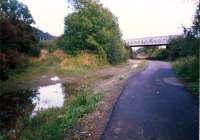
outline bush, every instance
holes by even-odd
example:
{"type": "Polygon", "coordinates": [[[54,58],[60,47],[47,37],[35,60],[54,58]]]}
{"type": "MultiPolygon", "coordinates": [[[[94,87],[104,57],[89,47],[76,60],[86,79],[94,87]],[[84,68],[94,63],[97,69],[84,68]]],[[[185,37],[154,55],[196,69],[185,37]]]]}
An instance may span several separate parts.
{"type": "Polygon", "coordinates": [[[188,37],[181,36],[172,40],[171,41],[167,48],[168,48],[169,58],[172,60],[176,60],[174,59],[178,58],[194,55],[198,56],[199,54],[199,50],[198,52],[199,46],[199,42],[200,40],[197,38],[192,37],[188,37]]]}
{"type": "Polygon", "coordinates": [[[30,61],[29,57],[26,55],[22,54],[18,54],[18,53],[12,56],[10,56],[6,54],[0,53],[0,79],[3,80],[7,80],[9,77],[11,72],[12,73],[22,71],[22,69],[23,69],[29,65],[30,61]]]}
{"type": "Polygon", "coordinates": [[[127,60],[129,56],[128,51],[123,45],[124,44],[118,44],[114,47],[111,47],[108,52],[109,52],[108,55],[108,62],[111,64],[117,64],[127,60]]]}
{"type": "Polygon", "coordinates": [[[194,56],[190,56],[182,58],[176,60],[176,61],[173,62],[173,66],[176,71],[177,74],[179,78],[185,81],[186,81],[186,85],[190,91],[192,91],[194,93],[198,93],[199,91],[199,64],[198,57],[194,56]]]}
{"type": "Polygon", "coordinates": [[[152,58],[156,58],[162,60],[169,58],[168,57],[168,53],[166,49],[155,49],[152,54],[151,56],[152,58]]]}
{"type": "Polygon", "coordinates": [[[198,81],[199,73],[198,62],[198,58],[194,56],[188,56],[188,57],[177,59],[174,63],[174,68],[175,68],[178,75],[182,78],[187,81],[195,82],[198,81]]]}
{"type": "Polygon", "coordinates": [[[45,49],[48,50],[49,53],[51,53],[55,51],[57,48],[58,50],[57,43],[56,41],[41,41],[40,40],[39,45],[41,49],[45,49]]]}
{"type": "Polygon", "coordinates": [[[127,53],[124,48],[125,46],[121,38],[121,35],[117,19],[110,11],[102,6],[98,1],[94,0],[84,1],[86,0],[70,0],[71,3],[75,11],[67,16],[65,19],[65,31],[63,36],[59,42],[59,46],[65,50],[69,54],[76,55],[83,51],[88,51],[99,55],[99,60],[103,62],[107,61],[112,64],[116,64],[126,60],[127,58],[127,53]]]}

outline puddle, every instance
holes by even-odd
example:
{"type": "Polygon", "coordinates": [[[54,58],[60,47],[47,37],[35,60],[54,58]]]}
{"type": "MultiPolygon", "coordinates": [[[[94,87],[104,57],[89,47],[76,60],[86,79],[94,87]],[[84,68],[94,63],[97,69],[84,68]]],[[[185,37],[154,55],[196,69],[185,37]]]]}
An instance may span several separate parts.
{"type": "Polygon", "coordinates": [[[37,91],[29,90],[18,90],[14,92],[8,92],[0,94],[0,131],[2,131],[4,129],[8,129],[15,128],[16,123],[18,118],[21,116],[30,116],[31,113],[34,107],[34,105],[32,102],[37,95],[38,95],[37,91]]]}
{"type": "Polygon", "coordinates": [[[50,80],[55,81],[57,81],[61,79],[57,76],[53,76],[55,77],[51,77],[50,80]]]}
{"type": "Polygon", "coordinates": [[[15,128],[17,120],[22,117],[26,118],[29,117],[34,117],[37,113],[38,111],[43,110],[54,107],[61,107],[64,105],[65,97],[64,86],[60,82],[56,84],[46,86],[42,86],[35,90],[25,90],[23,89],[12,92],[1,93],[0,96],[0,132],[4,130],[9,130],[15,128]]]}
{"type": "Polygon", "coordinates": [[[138,64],[133,64],[135,65],[132,65],[131,69],[139,67],[138,66],[138,64]]]}
{"type": "Polygon", "coordinates": [[[43,111],[43,109],[47,109],[53,107],[62,107],[64,103],[65,98],[65,94],[63,90],[62,85],[61,83],[58,83],[53,85],[43,86],[38,88],[38,93],[37,98],[34,98],[33,103],[36,104],[36,105],[32,113],[33,116],[39,111],[42,109],[43,111]]]}

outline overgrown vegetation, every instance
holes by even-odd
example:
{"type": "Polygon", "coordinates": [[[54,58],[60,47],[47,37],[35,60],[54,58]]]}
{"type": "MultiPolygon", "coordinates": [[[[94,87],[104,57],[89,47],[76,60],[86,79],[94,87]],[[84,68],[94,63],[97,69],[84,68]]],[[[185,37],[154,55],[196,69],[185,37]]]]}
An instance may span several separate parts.
{"type": "Polygon", "coordinates": [[[168,59],[168,50],[165,49],[165,48],[149,47],[141,47],[143,48],[139,48],[136,52],[135,50],[134,55],[133,57],[137,57],[138,54],[143,55],[147,58],[152,59],[156,59],[163,60],[168,59]]]}
{"type": "Polygon", "coordinates": [[[55,140],[67,138],[68,131],[79,121],[79,119],[83,117],[93,110],[96,105],[102,98],[102,94],[100,93],[96,93],[94,94],[92,90],[90,88],[86,87],[82,87],[79,92],[75,94],[71,94],[67,95],[67,98],[64,107],[59,109],[60,108],[53,108],[43,111],[39,112],[36,117],[27,119],[23,124],[18,124],[21,126],[18,126],[20,129],[17,139],[22,140],[28,139],[29,140],[35,140],[37,137],[37,140],[42,140],[46,139],[51,140],[55,140]]]}
{"type": "Polygon", "coordinates": [[[184,80],[186,82],[186,86],[192,93],[197,94],[199,91],[199,70],[198,65],[199,61],[197,57],[193,56],[188,56],[186,57],[177,59],[177,60],[172,63],[174,68],[176,71],[176,72],[180,79],[184,80]]]}
{"type": "MultiPolygon", "coordinates": [[[[90,54],[94,54],[99,66],[104,65],[108,63],[113,64],[117,64],[127,60],[128,56],[128,52],[121,38],[121,35],[117,19],[110,11],[102,6],[98,1],[94,0],[69,0],[69,4],[70,2],[74,12],[68,15],[65,19],[65,31],[64,35],[60,37],[53,41],[44,41],[38,42],[37,29],[30,26],[35,23],[26,5],[21,3],[16,0],[1,0],[0,3],[0,79],[3,80],[9,79],[15,71],[20,72],[20,70],[26,69],[26,67],[32,65],[31,61],[35,59],[40,56],[40,50],[45,49],[52,53],[58,49],[58,48],[62,48],[67,54],[75,56],[85,52],[90,54]]],[[[85,65],[80,67],[85,67],[85,65]]]]}
{"type": "Polygon", "coordinates": [[[107,61],[112,64],[116,64],[126,60],[128,57],[128,53],[124,46],[125,46],[121,38],[121,35],[117,19],[110,11],[102,6],[98,1],[94,0],[69,0],[70,3],[74,12],[68,15],[65,19],[65,31],[64,35],[60,41],[59,45],[68,53],[73,55],[77,55],[82,51],[88,51],[98,55],[99,59],[103,65],[107,61]]]}
{"type": "MultiPolygon", "coordinates": [[[[32,103],[32,99],[36,96],[35,92],[26,90],[20,90],[16,92],[9,93],[1,95],[0,97],[5,99],[3,102],[0,102],[1,111],[0,118],[1,116],[0,124],[1,128],[0,129],[0,140],[9,139],[13,139],[26,140],[24,139],[33,140],[37,139],[42,140],[46,139],[51,140],[64,139],[68,133],[68,132],[79,120],[79,119],[83,117],[93,110],[98,102],[102,99],[103,96],[101,92],[96,93],[90,88],[87,86],[82,87],[78,84],[72,88],[66,88],[68,94],[66,94],[66,98],[64,106],[61,108],[51,108],[47,110],[40,111],[35,117],[30,117],[32,109],[35,107],[32,103]]],[[[66,87],[71,86],[67,83],[66,87]]]]}
{"type": "MultiPolygon", "coordinates": [[[[74,77],[89,73],[94,71],[97,69],[102,68],[97,64],[99,63],[97,55],[96,55],[89,53],[83,52],[78,55],[74,56],[69,55],[64,53],[63,51],[58,49],[55,51],[51,53],[44,49],[45,50],[41,50],[41,56],[35,59],[30,63],[29,62],[29,66],[25,68],[20,70],[19,72],[16,70],[9,73],[11,77],[7,80],[0,80],[0,90],[1,88],[0,94],[6,91],[14,90],[23,87],[29,87],[36,82],[33,81],[39,81],[44,74],[48,77],[53,76],[51,75],[56,75],[63,78],[71,76],[75,76],[74,77]]],[[[105,67],[106,65],[102,66],[105,67]]]]}
{"type": "Polygon", "coordinates": [[[183,36],[176,39],[172,40],[170,45],[169,48],[169,55],[173,61],[174,60],[175,60],[173,64],[174,68],[175,68],[176,72],[180,79],[184,80],[186,82],[186,86],[192,93],[197,94],[199,93],[199,56],[200,38],[200,2],[197,6],[197,8],[195,16],[192,27],[187,29],[185,27],[183,36]]]}
{"type": "Polygon", "coordinates": [[[0,3],[0,79],[7,79],[9,75],[9,71],[15,69],[19,69],[25,67],[28,63],[28,56],[38,56],[39,54],[39,49],[38,49],[36,44],[37,42],[33,28],[31,26],[34,22],[34,21],[28,9],[24,4],[20,3],[16,0],[1,0],[0,3]]]}

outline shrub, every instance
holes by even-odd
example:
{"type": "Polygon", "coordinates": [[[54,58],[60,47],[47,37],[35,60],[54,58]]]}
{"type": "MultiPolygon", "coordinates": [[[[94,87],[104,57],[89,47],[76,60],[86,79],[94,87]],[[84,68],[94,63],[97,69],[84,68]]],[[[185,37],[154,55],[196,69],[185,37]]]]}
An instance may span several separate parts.
{"type": "Polygon", "coordinates": [[[55,41],[41,41],[40,40],[39,45],[41,49],[45,49],[48,50],[49,53],[51,53],[58,49],[57,44],[57,42],[55,41]]]}
{"type": "Polygon", "coordinates": [[[128,51],[123,45],[124,44],[116,44],[115,48],[113,45],[108,51],[109,52],[108,55],[108,62],[111,64],[117,64],[127,60],[129,56],[128,51]]]}
{"type": "Polygon", "coordinates": [[[166,49],[155,49],[152,54],[151,56],[152,58],[156,58],[162,60],[169,58],[168,57],[168,53],[166,49]]]}
{"type": "Polygon", "coordinates": [[[192,37],[188,37],[181,36],[172,40],[171,41],[167,48],[168,48],[169,58],[172,60],[176,60],[174,59],[179,58],[193,55],[197,55],[198,57],[199,53],[199,50],[198,52],[199,46],[199,42],[200,40],[197,38],[192,37]]]}
{"type": "Polygon", "coordinates": [[[65,31],[63,36],[59,42],[59,46],[64,49],[68,53],[74,55],[78,54],[82,51],[88,51],[99,55],[99,60],[103,63],[107,61],[112,64],[119,63],[127,59],[127,53],[125,52],[124,45],[121,38],[121,35],[117,19],[110,11],[102,6],[98,1],[94,0],[85,1],[79,0],[70,0],[71,3],[75,11],[67,16],[65,19],[65,31]]]}
{"type": "Polygon", "coordinates": [[[181,76],[184,80],[194,82],[198,81],[199,73],[198,62],[198,58],[194,56],[188,56],[188,57],[177,59],[174,63],[174,68],[175,68],[178,75],[181,76]]]}
{"type": "Polygon", "coordinates": [[[168,51],[169,50],[160,48],[154,47],[145,47],[138,49],[136,52],[136,54],[143,54],[147,56],[148,58],[157,59],[163,60],[168,58],[168,51]]]}
{"type": "Polygon", "coordinates": [[[174,62],[173,61],[173,66],[176,71],[177,74],[179,78],[185,81],[186,81],[186,85],[190,91],[191,90],[194,93],[198,93],[199,91],[199,64],[198,57],[194,56],[190,56],[186,57],[178,59],[174,62]]]}

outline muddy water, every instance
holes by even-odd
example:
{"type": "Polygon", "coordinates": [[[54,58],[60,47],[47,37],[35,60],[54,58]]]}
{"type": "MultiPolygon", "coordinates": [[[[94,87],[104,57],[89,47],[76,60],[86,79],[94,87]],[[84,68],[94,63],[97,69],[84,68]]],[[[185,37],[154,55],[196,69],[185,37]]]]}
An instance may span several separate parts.
{"type": "MultiPolygon", "coordinates": [[[[34,90],[19,90],[15,92],[4,93],[0,94],[0,131],[3,130],[8,130],[14,128],[15,128],[16,123],[17,119],[23,116],[30,116],[34,117],[37,113],[38,111],[43,110],[54,107],[62,107],[64,103],[65,97],[65,93],[63,87],[61,83],[45,86],[40,86],[38,89],[34,90]]],[[[55,76],[54,79],[56,79],[55,76]]]]}
{"type": "Polygon", "coordinates": [[[35,115],[38,111],[46,109],[53,107],[62,107],[64,103],[65,95],[63,88],[61,83],[58,83],[53,85],[43,86],[38,88],[38,93],[37,98],[34,98],[33,103],[36,104],[36,105],[33,111],[32,115],[35,115]]]}

